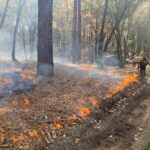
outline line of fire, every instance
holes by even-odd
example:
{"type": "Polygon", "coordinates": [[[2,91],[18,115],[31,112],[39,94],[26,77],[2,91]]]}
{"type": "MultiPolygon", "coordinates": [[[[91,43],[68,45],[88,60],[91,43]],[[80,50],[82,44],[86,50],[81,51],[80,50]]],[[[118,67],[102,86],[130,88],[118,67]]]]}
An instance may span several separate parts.
{"type": "Polygon", "coordinates": [[[0,150],[150,150],[150,130],[149,126],[150,122],[150,36],[150,2],[147,0],[85,0],[36,0],[0,0],[0,150]]]}

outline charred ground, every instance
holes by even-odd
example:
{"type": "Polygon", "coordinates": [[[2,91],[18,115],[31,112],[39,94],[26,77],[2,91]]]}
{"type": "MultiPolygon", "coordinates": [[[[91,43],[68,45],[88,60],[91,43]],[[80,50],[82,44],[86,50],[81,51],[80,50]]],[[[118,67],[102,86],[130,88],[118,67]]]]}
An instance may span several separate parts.
{"type": "MultiPolygon", "coordinates": [[[[142,80],[134,80],[135,76],[132,75],[136,73],[132,68],[128,67],[123,70],[109,68],[106,75],[102,72],[97,72],[94,67],[85,65],[79,66],[64,66],[56,65],[55,76],[50,80],[39,81],[35,90],[30,92],[27,92],[23,94],[4,98],[0,100],[0,118],[1,122],[0,127],[0,149],[34,149],[71,150],[99,150],[112,149],[116,150],[133,149],[148,149],[149,140],[149,128],[148,124],[149,112],[149,90],[150,88],[148,79],[142,80]],[[124,74],[126,77],[122,78],[124,74]]],[[[36,64],[27,64],[24,66],[30,66],[30,70],[34,70],[36,64]]]]}

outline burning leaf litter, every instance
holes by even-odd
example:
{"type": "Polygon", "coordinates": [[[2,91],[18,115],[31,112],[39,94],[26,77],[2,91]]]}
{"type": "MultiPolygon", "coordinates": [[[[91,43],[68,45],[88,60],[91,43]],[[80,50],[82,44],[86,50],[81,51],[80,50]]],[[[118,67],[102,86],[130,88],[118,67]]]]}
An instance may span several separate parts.
{"type": "Polygon", "coordinates": [[[89,108],[88,108],[84,106],[82,106],[79,110],[79,115],[82,117],[86,117],[90,115],[90,111],[89,108]]]}
{"type": "Polygon", "coordinates": [[[1,62],[0,61],[1,66],[3,66],[4,67],[0,68],[0,97],[12,96],[19,93],[28,91],[34,89],[36,85],[35,74],[29,67],[27,63],[27,65],[16,64],[8,62],[7,63],[1,62]]]}
{"type": "Polygon", "coordinates": [[[100,107],[100,103],[95,99],[91,97],[92,98],[89,98],[90,103],[95,107],[98,108],[100,107]]]}
{"type": "MultiPolygon", "coordinates": [[[[12,99],[11,97],[5,98],[0,101],[0,111],[5,111],[5,113],[0,114],[0,119],[2,122],[0,125],[0,144],[4,145],[6,144],[14,149],[18,149],[21,143],[28,143],[31,150],[34,146],[33,142],[36,138],[37,141],[36,144],[41,144],[44,139],[48,143],[54,142],[57,138],[61,136],[66,137],[67,128],[71,126],[75,126],[79,123],[81,123],[94,111],[101,108],[101,104],[103,99],[110,98],[115,94],[123,90],[132,83],[137,82],[137,76],[128,74],[124,76],[120,79],[114,83],[114,79],[113,79],[108,76],[106,80],[102,80],[102,77],[96,79],[92,77],[84,78],[86,77],[82,76],[78,79],[74,77],[74,71],[77,72],[73,67],[72,74],[66,74],[63,70],[69,69],[58,65],[56,68],[56,74],[54,78],[48,81],[39,83],[35,91],[30,92],[26,94],[19,95],[12,99]],[[6,111],[3,109],[8,108],[12,111],[6,111]]],[[[23,73],[22,78],[27,78],[33,80],[30,76],[26,77],[23,73]]],[[[88,66],[86,66],[86,71],[89,70],[88,66]]],[[[34,82],[31,83],[34,84],[34,82]]]]}
{"type": "Polygon", "coordinates": [[[58,123],[55,123],[55,128],[60,129],[64,128],[63,127],[63,126],[60,122],[56,122],[58,123]]]}

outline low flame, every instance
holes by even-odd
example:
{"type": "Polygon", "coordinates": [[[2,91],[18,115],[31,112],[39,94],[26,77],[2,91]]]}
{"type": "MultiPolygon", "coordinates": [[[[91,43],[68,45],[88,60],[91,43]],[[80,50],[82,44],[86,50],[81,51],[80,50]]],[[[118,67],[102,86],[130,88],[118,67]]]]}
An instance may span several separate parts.
{"type": "Polygon", "coordinates": [[[82,117],[88,117],[86,116],[90,115],[90,111],[89,108],[88,108],[84,106],[82,106],[79,110],[79,115],[82,117]]]}
{"type": "Polygon", "coordinates": [[[31,138],[35,138],[39,136],[38,131],[34,130],[32,130],[31,130],[29,135],[28,133],[28,135],[24,133],[20,133],[20,135],[16,136],[18,135],[12,135],[10,139],[10,140],[14,142],[27,141],[31,138]]]}
{"type": "Polygon", "coordinates": [[[56,122],[55,124],[55,128],[60,129],[64,128],[63,127],[63,126],[60,122],[56,122]]]}
{"type": "Polygon", "coordinates": [[[27,79],[31,81],[35,84],[36,84],[36,82],[35,75],[30,72],[30,70],[26,70],[28,71],[22,71],[21,70],[20,75],[22,79],[27,79]]]}
{"type": "Polygon", "coordinates": [[[13,135],[13,137],[12,135],[10,139],[14,142],[17,142],[19,139],[16,135],[13,135]]]}
{"type": "Polygon", "coordinates": [[[38,137],[39,135],[37,130],[32,130],[30,133],[31,137],[38,137]]]}
{"type": "Polygon", "coordinates": [[[119,83],[120,84],[115,86],[113,85],[112,85],[107,94],[107,95],[104,96],[105,99],[110,98],[117,93],[123,90],[128,86],[133,83],[137,82],[138,80],[137,75],[133,74],[135,75],[126,75],[124,79],[119,83]]]}
{"type": "Polygon", "coordinates": [[[90,97],[92,98],[89,98],[90,103],[95,107],[98,108],[100,107],[100,103],[94,98],[90,97]]]}
{"type": "Polygon", "coordinates": [[[26,105],[30,105],[31,103],[31,101],[27,98],[26,98],[23,100],[25,106],[26,105]]]}
{"type": "Polygon", "coordinates": [[[12,83],[12,80],[8,78],[2,77],[0,77],[0,81],[6,84],[8,84],[12,83]]]}
{"type": "Polygon", "coordinates": [[[15,142],[21,141],[25,141],[29,140],[29,137],[25,134],[21,133],[19,136],[13,135],[11,138],[12,141],[15,142]]]}
{"type": "Polygon", "coordinates": [[[32,80],[35,78],[27,72],[26,71],[22,71],[20,74],[20,75],[23,79],[27,79],[32,80]]]}

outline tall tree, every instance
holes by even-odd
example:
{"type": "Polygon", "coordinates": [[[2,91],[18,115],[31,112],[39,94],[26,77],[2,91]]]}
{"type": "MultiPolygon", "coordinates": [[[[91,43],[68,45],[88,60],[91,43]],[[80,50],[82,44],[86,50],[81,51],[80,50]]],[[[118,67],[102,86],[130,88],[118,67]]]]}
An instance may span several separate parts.
{"type": "Polygon", "coordinates": [[[15,61],[16,61],[15,53],[16,45],[16,37],[19,25],[20,19],[24,5],[25,5],[26,0],[19,0],[18,9],[17,14],[16,21],[13,34],[13,38],[12,53],[12,60],[15,61]]]}
{"type": "Polygon", "coordinates": [[[53,32],[52,28],[53,14],[53,0],[38,0],[38,58],[37,71],[38,75],[40,75],[46,77],[50,77],[54,75],[53,55],[53,32]]]}
{"type": "Polygon", "coordinates": [[[81,0],[78,0],[78,17],[77,21],[78,19],[77,28],[77,63],[80,63],[81,61],[81,51],[82,47],[81,38],[81,32],[82,28],[81,30],[82,25],[82,21],[81,8],[81,0]]]}
{"type": "Polygon", "coordinates": [[[98,61],[98,66],[103,69],[104,65],[103,60],[104,51],[104,47],[105,33],[104,32],[106,20],[107,13],[109,0],[105,0],[105,4],[104,11],[103,15],[102,24],[100,35],[99,41],[98,54],[98,59],[97,63],[98,61]]]}
{"type": "Polygon", "coordinates": [[[72,28],[72,63],[76,63],[76,58],[77,60],[76,56],[77,42],[77,6],[78,8],[77,4],[78,6],[78,1],[76,0],[74,0],[74,6],[73,13],[72,28]]]}
{"type": "Polygon", "coordinates": [[[2,28],[5,21],[6,15],[8,10],[9,2],[11,0],[6,0],[6,2],[4,12],[2,16],[2,18],[0,24],[0,30],[2,28]]]}

